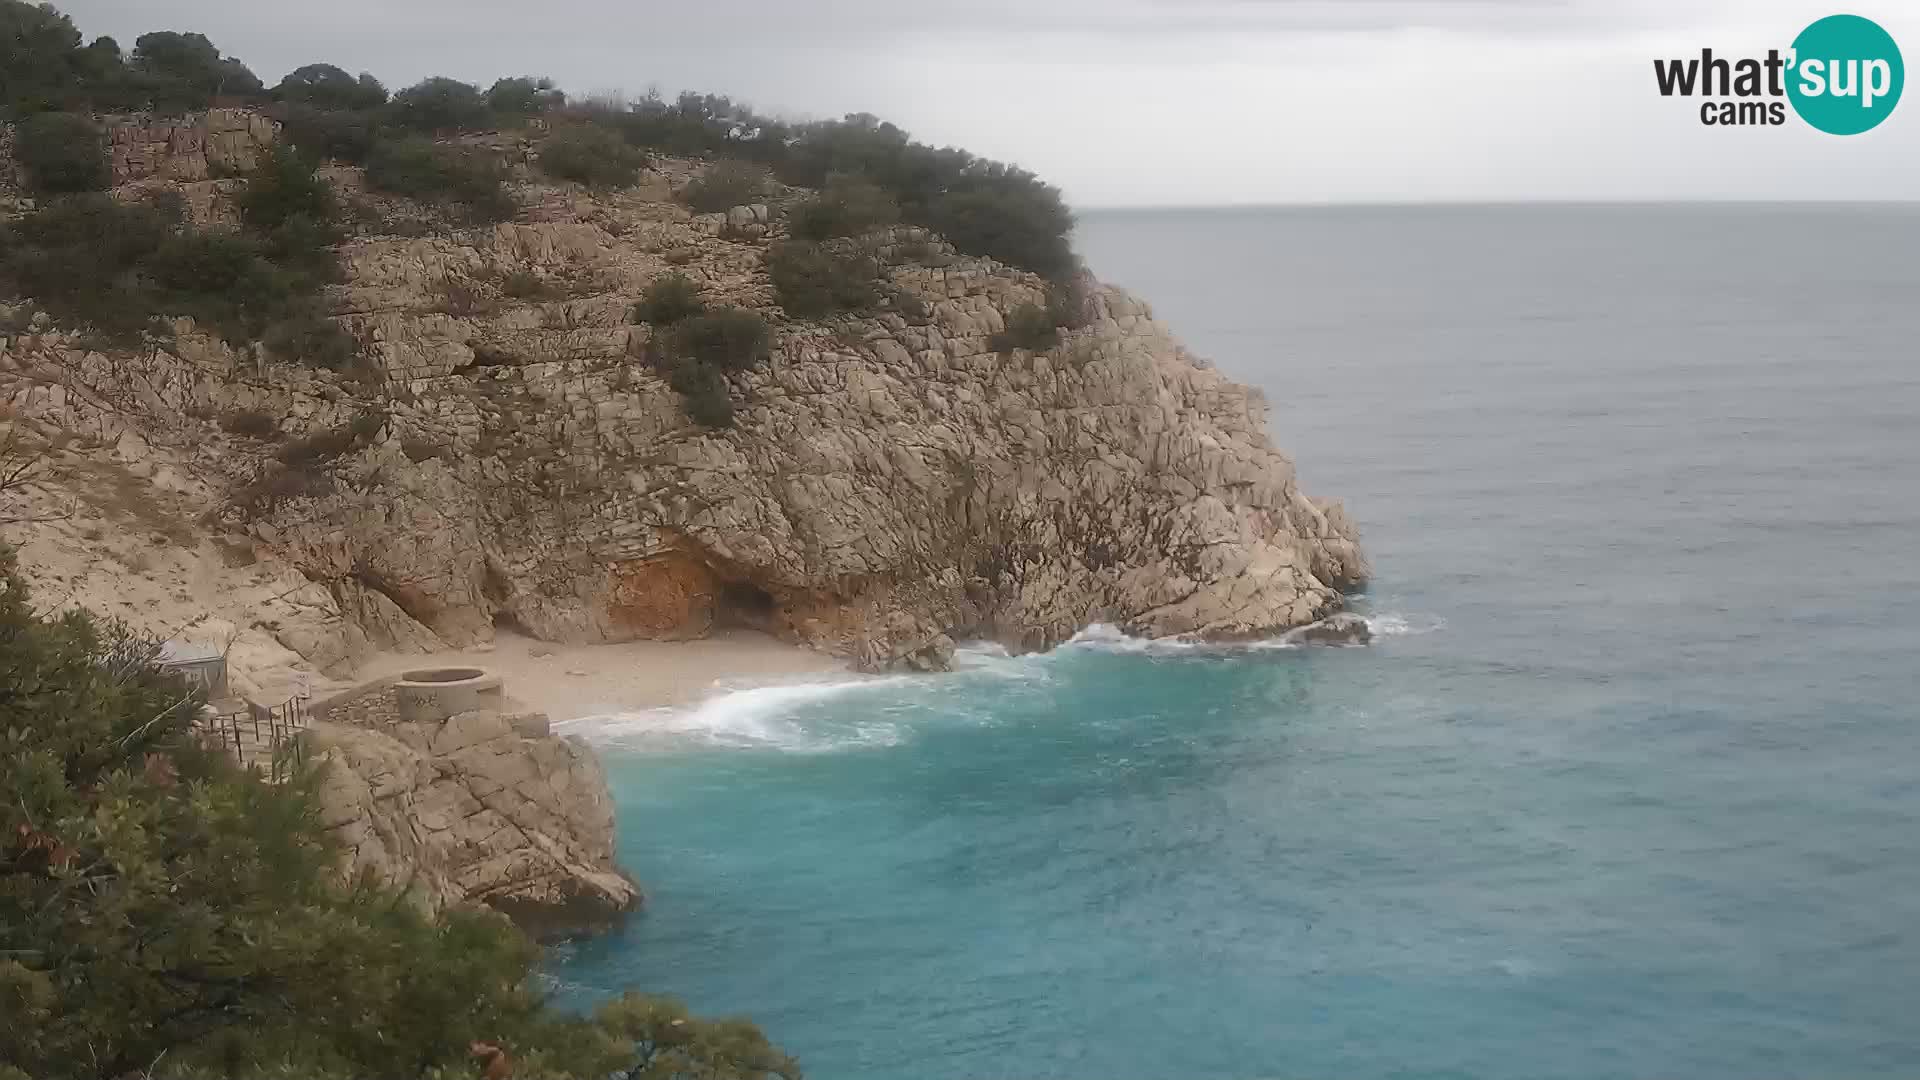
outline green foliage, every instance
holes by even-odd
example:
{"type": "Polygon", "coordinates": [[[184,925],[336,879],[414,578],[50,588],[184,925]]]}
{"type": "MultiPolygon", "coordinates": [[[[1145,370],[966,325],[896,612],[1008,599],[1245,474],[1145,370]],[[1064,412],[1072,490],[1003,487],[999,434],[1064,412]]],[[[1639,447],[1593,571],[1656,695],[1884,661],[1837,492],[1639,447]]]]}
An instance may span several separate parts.
{"type": "Polygon", "coordinates": [[[768,254],[767,265],[780,304],[791,317],[818,318],[841,312],[858,312],[873,308],[880,302],[879,265],[870,255],[842,244],[811,244],[801,241],[788,241],[775,245],[768,254]]]}
{"type": "Polygon", "coordinates": [[[538,162],[541,169],[554,178],[573,181],[598,189],[629,187],[637,182],[639,170],[646,164],[646,155],[630,146],[613,132],[599,126],[581,125],[557,133],[540,145],[538,162]]]}
{"type": "Polygon", "coordinates": [[[694,315],[675,325],[671,332],[671,349],[681,359],[711,366],[722,372],[746,371],[768,357],[771,339],[770,328],[758,313],[735,307],[727,307],[705,314],[694,315]]]}
{"type": "MultiPolygon", "coordinates": [[[[331,256],[322,244],[330,234],[306,212],[288,212],[269,234],[196,229],[153,207],[122,205],[106,195],[86,194],[65,198],[9,224],[0,234],[0,281],[19,293],[33,297],[59,324],[89,328],[119,342],[135,339],[160,316],[187,315],[238,344],[256,339],[267,327],[311,305],[315,291],[331,269],[331,256]]],[[[291,206],[312,207],[284,189],[261,201],[263,221],[291,206]]]]}
{"type": "Polygon", "coordinates": [[[610,118],[633,145],[680,157],[718,157],[774,163],[785,154],[790,130],[786,125],[754,115],[750,109],[725,97],[686,92],[670,103],[653,94],[610,118]]]}
{"type": "Polygon", "coordinates": [[[1014,350],[1045,351],[1058,343],[1059,333],[1054,314],[1047,306],[1026,302],[1007,315],[1004,329],[991,336],[989,345],[997,352],[1006,353],[1014,350]]]}
{"type": "Polygon", "coordinates": [[[767,176],[764,168],[745,161],[722,160],[707,167],[699,177],[690,182],[682,192],[682,200],[697,213],[721,212],[736,206],[751,203],[765,192],[767,176]]]}
{"type": "Polygon", "coordinates": [[[290,311],[301,297],[298,276],[268,260],[261,242],[246,234],[227,230],[198,230],[188,228],[174,235],[155,252],[143,268],[159,292],[152,309],[155,313],[184,314],[220,332],[227,340],[239,343],[257,339],[267,327],[290,311]]]}
{"type": "Polygon", "coordinates": [[[90,119],[69,113],[45,113],[28,117],[17,126],[14,154],[16,161],[27,169],[30,191],[43,195],[107,190],[112,180],[103,135],[90,119]]]}
{"type": "Polygon", "coordinates": [[[158,294],[142,271],[174,234],[174,222],[152,207],[120,205],[107,195],[80,195],[59,201],[0,228],[0,281],[18,294],[31,296],[61,325],[89,327],[111,338],[137,337],[158,311],[158,294]]]}
{"type": "Polygon", "coordinates": [[[553,108],[565,105],[565,95],[558,90],[552,79],[543,77],[516,77],[500,79],[494,83],[485,96],[485,104],[491,112],[500,116],[525,117],[539,115],[553,108]]]}
{"type": "Polygon", "coordinates": [[[601,1007],[594,1016],[594,1028],[608,1040],[610,1053],[597,1065],[596,1073],[616,1073],[631,1080],[678,1080],[709,1076],[801,1079],[799,1064],[773,1046],[756,1026],[744,1020],[702,1021],[690,1015],[680,1001],[630,993],[601,1007]]]}
{"type": "Polygon", "coordinates": [[[10,0],[0,0],[0,119],[65,107],[80,81],[79,59],[81,36],[70,18],[51,7],[10,0]]]}
{"type": "Polygon", "coordinates": [[[295,102],[282,109],[283,132],[288,142],[311,157],[334,160],[355,164],[365,164],[377,141],[377,122],[371,113],[325,108],[295,102]]]}
{"type": "MultiPolygon", "coordinates": [[[[202,748],[191,730],[193,694],[152,666],[155,647],[71,614],[52,620],[35,615],[10,553],[0,549],[0,1017],[0,1072],[48,1080],[140,1076],[163,1080],[471,1077],[475,1043],[500,1047],[527,1080],[603,1080],[611,1075],[658,1080],[799,1080],[799,1068],[745,1020],[702,1021],[671,1001],[628,995],[581,1019],[548,1011],[530,986],[538,949],[492,913],[456,911],[430,922],[404,899],[362,883],[342,888],[333,877],[336,853],[316,817],[316,773],[298,772],[287,783],[269,784],[202,748]]],[[[288,469],[287,490],[305,480],[288,469]]]]}
{"type": "Polygon", "coordinates": [[[303,66],[290,73],[273,89],[273,97],[284,102],[302,104],[326,110],[373,110],[386,104],[389,98],[386,88],[370,73],[362,73],[357,79],[337,66],[322,63],[303,66]]]}
{"type": "Polygon", "coordinates": [[[260,163],[237,201],[244,221],[266,239],[269,255],[284,265],[308,268],[326,279],[333,274],[331,247],[341,239],[335,223],[340,210],[331,186],[316,174],[313,164],[285,146],[277,146],[260,163]]]}
{"type": "Polygon", "coordinates": [[[394,94],[387,111],[388,120],[397,126],[425,133],[455,130],[485,129],[492,126],[493,116],[486,99],[475,86],[445,77],[434,77],[394,94]]]}
{"type": "Polygon", "coordinates": [[[497,160],[482,151],[439,145],[420,137],[376,144],[367,163],[366,179],[373,188],[417,199],[436,201],[461,207],[471,219],[484,222],[498,221],[511,217],[517,208],[504,186],[504,170],[497,160]]]}
{"type": "Polygon", "coordinates": [[[962,253],[988,256],[1059,281],[1078,268],[1069,245],[1073,219],[1058,189],[1044,183],[1029,172],[952,148],[936,148],[911,141],[906,132],[865,113],[802,128],[777,169],[787,183],[818,188],[836,174],[860,176],[895,196],[904,220],[937,230],[962,253]]]}
{"type": "Polygon", "coordinates": [[[314,313],[302,313],[275,324],[267,330],[262,340],[269,352],[282,362],[296,363],[338,371],[349,369],[358,358],[358,344],[353,335],[333,320],[314,313]]]}
{"type": "Polygon", "coordinates": [[[145,34],[136,39],[134,52],[126,63],[142,95],[161,111],[205,108],[215,97],[259,97],[263,92],[263,84],[241,61],[223,56],[211,40],[200,34],[165,31],[145,34]]]}
{"type": "Polygon", "coordinates": [[[729,387],[722,372],[711,365],[695,360],[677,358],[669,362],[668,377],[670,386],[682,396],[683,407],[689,418],[704,427],[719,429],[730,428],[734,423],[734,410],[729,387]]]}
{"type": "Polygon", "coordinates": [[[855,237],[898,223],[901,211],[892,196],[875,184],[857,177],[835,175],[818,194],[794,207],[789,213],[789,228],[794,237],[806,241],[817,242],[838,237],[855,237]]]}
{"type": "Polygon", "coordinates": [[[671,273],[655,279],[648,286],[633,312],[633,321],[658,326],[666,326],[699,314],[706,310],[699,285],[683,273],[671,273]]]}

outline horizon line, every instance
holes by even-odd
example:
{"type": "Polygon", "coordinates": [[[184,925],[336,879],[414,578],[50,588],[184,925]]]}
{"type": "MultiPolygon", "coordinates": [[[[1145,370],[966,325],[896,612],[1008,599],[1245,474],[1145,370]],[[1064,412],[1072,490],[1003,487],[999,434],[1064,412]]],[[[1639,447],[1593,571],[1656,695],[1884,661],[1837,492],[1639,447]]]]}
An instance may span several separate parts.
{"type": "Polygon", "coordinates": [[[1211,203],[1171,203],[1073,204],[1074,213],[1196,211],[1403,208],[1630,206],[1826,206],[1837,207],[1920,206],[1920,198],[1849,199],[1786,197],[1751,198],[1589,197],[1546,197],[1536,198],[1381,199],[1248,201],[1211,203]]]}

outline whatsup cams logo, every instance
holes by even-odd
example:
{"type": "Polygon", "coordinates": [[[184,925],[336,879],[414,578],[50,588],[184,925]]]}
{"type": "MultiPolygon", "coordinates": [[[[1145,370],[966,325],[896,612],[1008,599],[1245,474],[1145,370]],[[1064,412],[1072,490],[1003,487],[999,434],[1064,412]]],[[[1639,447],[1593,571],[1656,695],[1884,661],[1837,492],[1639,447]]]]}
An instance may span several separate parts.
{"type": "Polygon", "coordinates": [[[1700,97],[1699,118],[1707,126],[1785,125],[1788,107],[1804,121],[1822,132],[1838,135],[1860,134],[1881,124],[1897,106],[1905,80],[1901,53],[1891,36],[1872,20],[1844,13],[1820,19],[1803,30],[1785,53],[1771,48],[1764,58],[1729,59],[1704,48],[1698,58],[1653,60],[1657,86],[1662,97],[1700,97]]]}

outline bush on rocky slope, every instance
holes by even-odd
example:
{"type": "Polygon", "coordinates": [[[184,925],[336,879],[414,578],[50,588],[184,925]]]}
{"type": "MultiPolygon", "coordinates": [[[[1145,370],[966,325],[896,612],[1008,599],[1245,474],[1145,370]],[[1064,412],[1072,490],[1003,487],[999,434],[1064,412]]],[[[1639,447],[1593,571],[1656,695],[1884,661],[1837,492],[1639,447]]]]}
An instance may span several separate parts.
{"type": "Polygon", "coordinates": [[[645,164],[645,154],[630,146],[613,132],[595,126],[578,126],[559,132],[542,143],[539,149],[539,166],[545,173],[558,179],[574,181],[596,189],[609,189],[631,186],[637,181],[639,171],[645,164]]]}
{"type": "Polygon", "coordinates": [[[799,1068],[748,1022],[695,1020],[676,1002],[628,994],[584,1019],[546,1009],[532,981],[538,954],[532,943],[492,913],[459,911],[433,922],[401,898],[366,885],[337,885],[335,852],[316,818],[315,775],[297,771],[290,783],[269,784],[201,746],[189,722],[198,702],[185,684],[153,667],[155,647],[74,614],[51,620],[35,614],[10,553],[0,548],[0,738],[0,1016],[0,1074],[52,1080],[140,1075],[158,1080],[281,1077],[324,1080],[472,1075],[472,1058],[501,1056],[522,1080],[577,1080],[622,1075],[798,1078],[799,1068]]]}
{"type": "Polygon", "coordinates": [[[788,315],[797,318],[820,318],[843,312],[858,312],[873,309],[880,299],[878,262],[865,252],[842,245],[824,245],[792,240],[775,245],[767,255],[767,267],[779,302],[788,315]]]}
{"type": "Polygon", "coordinates": [[[750,163],[734,160],[722,160],[711,165],[697,178],[690,182],[682,193],[682,200],[697,213],[715,213],[753,202],[764,194],[767,178],[765,170],[750,163]]]}
{"type": "Polygon", "coordinates": [[[699,285],[682,273],[672,273],[654,279],[647,287],[633,311],[634,322],[664,327],[699,314],[705,310],[705,304],[701,298],[699,285]]]}
{"type": "Polygon", "coordinates": [[[443,203],[455,207],[472,220],[488,223],[511,217],[516,206],[504,186],[504,170],[498,161],[481,151],[437,144],[422,137],[375,144],[366,165],[366,180],[372,188],[421,200],[443,203]]]}
{"type": "Polygon", "coordinates": [[[858,177],[833,176],[818,194],[789,210],[788,221],[792,235],[801,240],[817,242],[839,237],[855,237],[895,224],[900,220],[899,208],[893,197],[874,183],[858,177]]]}
{"type": "Polygon", "coordinates": [[[43,195],[107,190],[111,181],[104,140],[99,128],[88,118],[66,113],[46,113],[30,117],[19,124],[16,134],[15,159],[26,168],[29,190],[43,195]]]}

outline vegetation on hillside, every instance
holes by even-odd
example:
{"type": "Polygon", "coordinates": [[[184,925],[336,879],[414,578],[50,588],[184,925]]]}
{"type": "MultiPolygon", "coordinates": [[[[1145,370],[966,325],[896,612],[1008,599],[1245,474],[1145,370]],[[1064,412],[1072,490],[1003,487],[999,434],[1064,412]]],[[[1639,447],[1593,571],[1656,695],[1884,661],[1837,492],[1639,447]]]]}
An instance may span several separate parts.
{"type": "MultiPolygon", "coordinates": [[[[76,197],[105,187],[104,146],[87,113],[121,110],[185,111],[220,104],[255,104],[275,113],[305,166],[327,158],[364,165],[375,190],[441,204],[469,223],[497,222],[515,214],[502,163],[484,149],[435,141],[434,137],[524,123],[538,116],[560,128],[541,148],[539,164],[549,175],[605,189],[633,183],[649,152],[709,159],[710,164],[681,194],[696,212],[718,211],[765,197],[770,180],[819,190],[787,217],[794,240],[770,253],[769,268],[787,313],[801,318],[871,309],[884,291],[874,262],[852,245],[832,245],[902,221],[936,230],[960,253],[989,256],[1068,287],[1079,266],[1069,244],[1073,219],[1058,190],[1017,167],[913,141],[904,130],[867,114],[796,126],[767,117],[725,97],[687,93],[677,99],[570,101],[550,80],[532,76],[503,77],[487,88],[446,77],[433,77],[391,94],[377,78],[321,62],[301,66],[269,90],[246,66],[199,33],[164,31],[141,35],[130,53],[106,36],[86,44],[71,20],[50,6],[0,0],[0,117],[21,120],[15,144],[38,194],[76,197]]],[[[289,215],[268,226],[252,219],[244,235],[204,236],[175,224],[173,258],[150,261],[151,220],[117,217],[95,202],[13,230],[0,244],[0,278],[38,297],[48,287],[53,312],[120,335],[161,313],[211,317],[230,339],[246,339],[311,302],[326,260],[309,257],[339,236],[315,214],[289,215]],[[43,243],[80,218],[95,219],[87,238],[113,233],[106,251],[82,252],[74,244],[43,243]],[[165,268],[209,269],[217,275],[197,284],[165,268]],[[104,285],[88,298],[70,287],[88,275],[104,285]],[[215,280],[238,294],[225,300],[208,295],[215,280]]],[[[1047,309],[1065,323],[1076,305],[1055,303],[1047,309]]]]}
{"type": "Polygon", "coordinates": [[[491,913],[457,912],[431,922],[400,897],[362,882],[343,887],[333,878],[336,852],[316,820],[313,773],[297,772],[291,783],[269,784],[198,745],[189,721],[198,703],[182,682],[155,669],[153,645],[74,613],[53,619],[35,614],[9,552],[0,548],[0,1017],[0,1077],[192,1080],[277,1077],[322,1080],[472,1076],[477,1043],[507,1055],[517,1080],[595,1080],[605,1077],[797,1078],[799,1069],[746,1021],[701,1022],[672,1001],[629,995],[584,1018],[547,1009],[530,982],[538,952],[527,939],[491,913]]]}

